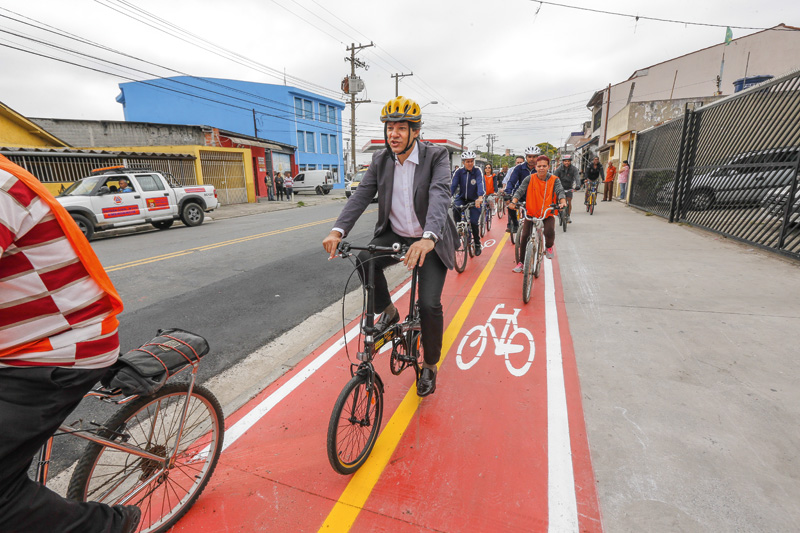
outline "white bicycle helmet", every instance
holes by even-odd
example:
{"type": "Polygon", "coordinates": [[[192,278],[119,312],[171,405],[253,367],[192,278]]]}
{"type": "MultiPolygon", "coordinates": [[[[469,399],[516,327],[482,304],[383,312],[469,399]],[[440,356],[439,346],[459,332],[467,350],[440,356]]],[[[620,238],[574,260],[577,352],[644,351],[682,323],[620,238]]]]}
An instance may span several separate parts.
{"type": "Polygon", "coordinates": [[[541,155],[541,149],[536,146],[530,146],[525,149],[524,153],[526,156],[529,155],[541,155]]]}
{"type": "Polygon", "coordinates": [[[470,151],[465,151],[460,156],[462,161],[470,159],[474,159],[476,158],[476,154],[474,152],[470,151]]]}

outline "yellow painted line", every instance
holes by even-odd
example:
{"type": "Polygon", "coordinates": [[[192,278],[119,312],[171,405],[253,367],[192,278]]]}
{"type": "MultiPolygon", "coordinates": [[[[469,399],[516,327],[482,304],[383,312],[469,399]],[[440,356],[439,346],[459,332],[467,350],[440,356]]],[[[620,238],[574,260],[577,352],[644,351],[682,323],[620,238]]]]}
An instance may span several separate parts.
{"type": "MultiPolygon", "coordinates": [[[[193,253],[211,250],[230,245],[237,244],[301,229],[303,229],[326,223],[334,222],[336,217],[318,221],[312,222],[281,229],[219,242],[164,254],[141,259],[107,267],[105,272],[112,272],[165,260],[183,256],[193,253]]],[[[365,212],[369,213],[377,211],[377,209],[373,209],[365,212]]]]}
{"type": "MultiPolygon", "coordinates": [[[[422,399],[416,395],[416,387],[412,386],[378,438],[369,458],[359,470],[355,473],[323,524],[319,531],[346,532],[350,530],[389,461],[419,406],[422,399]]],[[[440,368],[443,361],[456,339],[477,298],[490,274],[496,264],[503,247],[510,235],[506,233],[497,246],[491,258],[445,331],[443,341],[442,356],[437,366],[440,368]]]]}

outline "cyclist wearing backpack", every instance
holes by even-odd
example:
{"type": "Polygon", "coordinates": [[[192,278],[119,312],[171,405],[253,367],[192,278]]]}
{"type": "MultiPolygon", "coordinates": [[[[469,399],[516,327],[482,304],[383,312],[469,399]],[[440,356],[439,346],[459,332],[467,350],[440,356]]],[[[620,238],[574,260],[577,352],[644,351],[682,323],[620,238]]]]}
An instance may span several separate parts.
{"type": "MultiPolygon", "coordinates": [[[[339,243],[350,230],[378,192],[378,219],[371,244],[385,246],[400,243],[410,245],[403,261],[409,269],[419,265],[419,301],[424,362],[417,384],[417,395],[426,396],[435,392],[437,366],[442,348],[444,324],[441,296],[447,271],[454,267],[456,228],[448,213],[450,202],[449,186],[450,182],[449,157],[446,148],[419,140],[422,122],[420,106],[412,100],[399,96],[386,103],[381,112],[386,148],[374,154],[371,163],[360,184],[344,207],[331,232],[323,241],[323,246],[333,259],[339,243]]],[[[375,327],[382,331],[400,320],[400,314],[392,302],[383,269],[396,261],[390,256],[375,258],[375,309],[384,310],[375,327]]],[[[366,271],[361,265],[370,258],[369,252],[360,252],[358,273],[364,281],[366,271]]]]}
{"type": "Polygon", "coordinates": [[[579,187],[580,182],[579,173],[576,167],[572,166],[572,155],[566,154],[561,157],[561,165],[555,170],[554,175],[560,179],[562,186],[565,191],[566,198],[568,207],[567,206],[568,222],[572,222],[570,217],[571,213],[573,193],[571,190],[579,187]]]}

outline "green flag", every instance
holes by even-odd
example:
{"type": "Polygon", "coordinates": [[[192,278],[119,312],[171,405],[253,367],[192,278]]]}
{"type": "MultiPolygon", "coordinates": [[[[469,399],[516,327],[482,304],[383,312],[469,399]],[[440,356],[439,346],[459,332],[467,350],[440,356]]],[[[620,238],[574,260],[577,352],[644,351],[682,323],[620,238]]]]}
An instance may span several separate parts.
{"type": "Polygon", "coordinates": [[[726,46],[729,45],[733,37],[732,31],[730,27],[727,27],[725,35],[725,38],[724,43],[726,46]]]}

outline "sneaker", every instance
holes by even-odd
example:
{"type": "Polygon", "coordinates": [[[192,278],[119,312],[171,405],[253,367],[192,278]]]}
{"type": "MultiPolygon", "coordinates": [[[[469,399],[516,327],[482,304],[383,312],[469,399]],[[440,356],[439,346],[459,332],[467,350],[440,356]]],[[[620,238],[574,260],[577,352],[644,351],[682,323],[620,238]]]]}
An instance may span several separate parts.
{"type": "Polygon", "coordinates": [[[126,505],[128,506],[117,505],[112,508],[123,516],[123,520],[121,529],[122,533],[134,533],[138,528],[141,516],[141,511],[139,507],[134,505],[126,505]]]}
{"type": "Polygon", "coordinates": [[[512,268],[512,272],[518,273],[522,273],[523,269],[523,263],[519,262],[517,265],[513,270],[512,268]]]}
{"type": "Polygon", "coordinates": [[[569,218],[568,221],[569,224],[573,223],[572,222],[571,218],[569,218]]]}
{"type": "Polygon", "coordinates": [[[553,255],[553,249],[552,247],[545,249],[545,255],[548,259],[552,259],[553,255]]]}
{"type": "Polygon", "coordinates": [[[474,254],[476,257],[481,255],[482,251],[482,249],[481,245],[477,244],[479,245],[475,245],[474,250],[474,254]]]}

